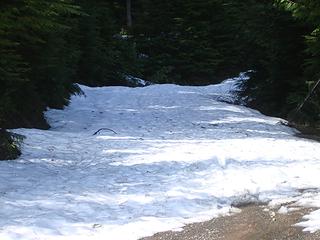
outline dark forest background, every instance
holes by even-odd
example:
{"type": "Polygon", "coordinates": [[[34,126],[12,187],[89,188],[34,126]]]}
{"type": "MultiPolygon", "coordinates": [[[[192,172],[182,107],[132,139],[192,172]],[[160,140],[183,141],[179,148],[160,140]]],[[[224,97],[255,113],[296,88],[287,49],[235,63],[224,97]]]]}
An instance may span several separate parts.
{"type": "Polygon", "coordinates": [[[217,83],[227,77],[235,76],[242,71],[252,70],[251,79],[243,84],[239,96],[248,106],[256,108],[266,114],[284,117],[291,117],[303,123],[315,123],[319,122],[320,104],[319,91],[315,91],[297,115],[295,110],[320,77],[320,0],[242,0],[164,0],[158,1],[136,0],[1,0],[0,9],[0,128],[33,127],[48,128],[42,112],[47,108],[62,108],[67,104],[71,94],[81,94],[75,82],[92,86],[128,85],[127,76],[139,77],[154,83],[170,83],[196,85],[217,83]]]}

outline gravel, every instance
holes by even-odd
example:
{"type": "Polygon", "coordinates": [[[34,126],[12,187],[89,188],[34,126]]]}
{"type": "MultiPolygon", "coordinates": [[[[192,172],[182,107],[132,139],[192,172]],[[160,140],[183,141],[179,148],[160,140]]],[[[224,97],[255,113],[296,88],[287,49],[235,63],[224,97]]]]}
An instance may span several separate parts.
{"type": "Polygon", "coordinates": [[[302,216],[310,212],[316,210],[311,208],[305,208],[284,214],[279,213],[277,209],[271,209],[263,205],[250,205],[241,208],[242,212],[229,216],[216,218],[209,221],[187,225],[183,230],[178,232],[172,231],[158,233],[153,236],[140,239],[143,240],[320,240],[320,232],[311,233],[307,232],[303,232],[301,228],[292,226],[296,223],[302,221],[302,216]]]}

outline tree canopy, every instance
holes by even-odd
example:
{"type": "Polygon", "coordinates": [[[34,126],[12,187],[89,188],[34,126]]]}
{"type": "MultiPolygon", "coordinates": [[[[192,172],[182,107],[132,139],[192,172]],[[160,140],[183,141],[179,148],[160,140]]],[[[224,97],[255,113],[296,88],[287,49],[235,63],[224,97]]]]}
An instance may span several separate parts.
{"type": "MultiPolygon", "coordinates": [[[[12,1],[5,0],[0,3],[0,123],[1,128],[20,127],[48,127],[42,113],[47,107],[62,108],[67,104],[71,94],[80,93],[76,83],[94,86],[126,85],[127,76],[140,77],[155,83],[172,83],[194,85],[212,84],[241,71],[252,70],[251,79],[243,84],[240,96],[247,104],[268,114],[286,117],[293,111],[320,77],[320,3],[316,0],[299,0],[295,1],[283,0],[246,0],[242,1],[230,0],[173,0],[154,1],[140,0],[124,1],[116,0],[105,1],[101,0],[42,0],[34,1],[30,0],[12,1]]],[[[314,122],[319,121],[320,105],[320,95],[318,90],[301,111],[301,121],[314,122]]]]}

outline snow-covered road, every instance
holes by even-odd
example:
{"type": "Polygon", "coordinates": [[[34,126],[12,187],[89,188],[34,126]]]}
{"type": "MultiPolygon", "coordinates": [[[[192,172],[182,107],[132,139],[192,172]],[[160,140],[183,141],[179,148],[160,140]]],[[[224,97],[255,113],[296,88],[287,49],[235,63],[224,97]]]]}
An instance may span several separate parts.
{"type": "MultiPolygon", "coordinates": [[[[22,239],[65,240],[97,239],[106,240],[133,240],[160,231],[179,228],[187,223],[204,220],[234,211],[230,205],[250,201],[262,201],[274,205],[292,201],[299,205],[320,207],[320,143],[295,137],[295,131],[279,123],[281,119],[267,117],[251,109],[216,101],[218,99],[232,97],[228,90],[233,88],[235,80],[227,81],[221,84],[204,87],[191,87],[171,85],[155,85],[142,88],[111,87],[99,88],[82,87],[86,96],[74,96],[70,105],[64,110],[50,110],[45,114],[52,128],[47,131],[32,129],[18,129],[13,132],[26,135],[20,160],[0,162],[0,240],[22,239]],[[106,129],[93,136],[100,127],[114,130],[118,134],[106,129]]],[[[320,213],[314,211],[302,225],[312,232],[320,228],[320,213]]]]}

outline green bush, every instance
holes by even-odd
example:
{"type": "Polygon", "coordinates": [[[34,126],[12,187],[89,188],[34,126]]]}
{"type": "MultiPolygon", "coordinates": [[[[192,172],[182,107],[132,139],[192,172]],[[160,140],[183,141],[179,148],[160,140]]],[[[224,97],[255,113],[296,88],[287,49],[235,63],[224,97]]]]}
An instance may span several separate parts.
{"type": "Polygon", "coordinates": [[[0,160],[7,160],[16,159],[21,154],[20,149],[20,144],[22,140],[22,136],[14,134],[11,134],[4,130],[5,129],[0,129],[0,160]]]}

